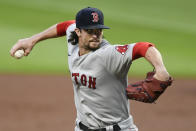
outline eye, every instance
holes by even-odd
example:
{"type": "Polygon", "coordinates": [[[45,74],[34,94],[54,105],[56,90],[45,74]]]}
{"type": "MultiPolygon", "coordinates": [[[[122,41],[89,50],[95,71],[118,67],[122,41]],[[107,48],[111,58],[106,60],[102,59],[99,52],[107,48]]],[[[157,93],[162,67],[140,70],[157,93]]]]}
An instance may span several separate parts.
{"type": "Polygon", "coordinates": [[[102,29],[85,29],[86,32],[91,35],[93,34],[100,35],[102,31],[102,29]]]}
{"type": "Polygon", "coordinates": [[[95,32],[91,29],[89,29],[87,30],[88,34],[93,34],[95,32]]]}

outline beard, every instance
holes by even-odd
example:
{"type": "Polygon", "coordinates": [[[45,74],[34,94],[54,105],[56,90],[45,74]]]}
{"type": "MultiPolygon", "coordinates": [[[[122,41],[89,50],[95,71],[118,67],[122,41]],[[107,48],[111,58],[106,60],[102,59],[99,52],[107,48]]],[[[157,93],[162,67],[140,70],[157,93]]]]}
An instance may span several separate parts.
{"type": "Polygon", "coordinates": [[[95,47],[93,45],[93,47],[89,45],[87,46],[86,47],[87,51],[88,50],[94,51],[100,48],[100,43],[99,45],[95,47]]]}
{"type": "Polygon", "coordinates": [[[94,51],[100,48],[101,42],[98,40],[93,40],[89,41],[89,43],[86,47],[87,51],[88,50],[94,51]]]}

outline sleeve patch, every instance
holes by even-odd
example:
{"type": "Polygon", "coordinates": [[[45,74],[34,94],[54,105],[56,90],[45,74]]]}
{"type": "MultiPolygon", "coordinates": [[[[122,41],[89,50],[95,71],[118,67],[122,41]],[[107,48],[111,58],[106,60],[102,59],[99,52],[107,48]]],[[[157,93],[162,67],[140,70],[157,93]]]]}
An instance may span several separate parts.
{"type": "Polygon", "coordinates": [[[125,55],[126,52],[128,48],[128,45],[119,45],[121,46],[116,46],[115,49],[120,53],[123,55],[125,55]]]}

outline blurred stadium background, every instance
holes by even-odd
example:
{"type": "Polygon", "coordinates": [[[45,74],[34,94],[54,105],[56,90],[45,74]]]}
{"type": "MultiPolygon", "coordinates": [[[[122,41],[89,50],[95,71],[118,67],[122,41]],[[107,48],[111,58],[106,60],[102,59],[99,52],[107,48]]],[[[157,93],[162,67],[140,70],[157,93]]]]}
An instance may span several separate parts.
{"type": "MultiPolygon", "coordinates": [[[[75,14],[81,9],[89,6],[99,8],[104,12],[105,20],[105,24],[112,29],[103,31],[105,38],[114,44],[124,44],[145,41],[154,43],[162,55],[165,65],[169,72],[175,79],[173,84],[159,100],[157,104],[145,104],[133,101],[131,105],[131,111],[135,119],[135,121],[141,131],[185,131],[196,131],[196,106],[195,102],[196,84],[195,80],[196,78],[196,43],[196,15],[195,0],[113,0],[19,0],[0,0],[0,61],[0,131],[51,131],[55,130],[62,131],[66,131],[73,130],[75,115],[75,110],[73,98],[72,86],[69,74],[67,60],[67,49],[65,37],[43,41],[36,45],[30,55],[19,60],[12,58],[9,54],[10,48],[20,39],[28,37],[40,32],[57,23],[67,20],[75,19],[75,14]]],[[[129,74],[132,82],[145,77],[145,73],[152,69],[151,65],[142,58],[133,62],[129,74]]]]}
{"type": "MultiPolygon", "coordinates": [[[[105,24],[111,27],[111,29],[104,32],[105,37],[113,44],[124,44],[145,41],[155,43],[157,48],[159,49],[163,56],[164,63],[169,71],[173,76],[188,77],[196,77],[196,64],[195,60],[196,56],[195,54],[196,44],[195,45],[196,37],[196,19],[195,15],[196,11],[195,6],[196,2],[193,0],[169,0],[160,1],[154,0],[125,0],[121,1],[117,0],[110,1],[101,0],[97,1],[93,0],[47,0],[36,0],[32,1],[26,0],[0,0],[0,29],[1,40],[0,44],[1,48],[0,55],[1,62],[0,69],[0,73],[31,73],[68,74],[67,58],[67,49],[65,37],[49,40],[42,42],[36,46],[31,54],[26,58],[19,60],[15,60],[9,56],[9,51],[13,44],[15,44],[19,39],[29,37],[44,30],[52,25],[66,20],[75,19],[75,14],[82,8],[89,6],[100,8],[104,12],[105,18],[105,24]]],[[[144,60],[142,59],[134,62],[130,71],[130,75],[142,75],[150,69],[153,68],[144,60]]]]}

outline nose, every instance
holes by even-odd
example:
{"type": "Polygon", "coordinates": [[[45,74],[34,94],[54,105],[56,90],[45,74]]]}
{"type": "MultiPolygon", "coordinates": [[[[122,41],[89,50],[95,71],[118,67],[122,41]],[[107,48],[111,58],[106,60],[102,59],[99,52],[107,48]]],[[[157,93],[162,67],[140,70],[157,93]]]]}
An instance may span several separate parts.
{"type": "Polygon", "coordinates": [[[98,38],[99,36],[96,34],[92,34],[93,39],[94,38],[98,38]]]}

